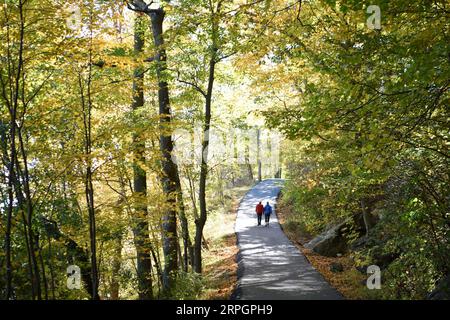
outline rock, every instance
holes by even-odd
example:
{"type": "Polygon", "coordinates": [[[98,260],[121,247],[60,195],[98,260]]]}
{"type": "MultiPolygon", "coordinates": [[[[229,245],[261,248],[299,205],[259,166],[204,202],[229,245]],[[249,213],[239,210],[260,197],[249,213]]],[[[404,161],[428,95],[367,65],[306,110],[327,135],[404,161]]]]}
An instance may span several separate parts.
{"type": "Polygon", "coordinates": [[[381,270],[386,268],[400,256],[398,253],[388,253],[386,254],[377,255],[373,257],[374,261],[374,263],[372,264],[379,266],[381,270]]]}
{"type": "MultiPolygon", "coordinates": [[[[305,245],[306,248],[312,250],[317,253],[324,256],[335,257],[339,254],[347,252],[349,248],[349,240],[347,236],[350,234],[355,234],[361,238],[366,232],[364,221],[361,213],[357,213],[350,218],[340,224],[328,227],[327,230],[313,239],[305,245]]],[[[365,240],[361,239],[360,241],[362,246],[365,240]]]]}
{"type": "Polygon", "coordinates": [[[347,242],[344,236],[341,231],[345,227],[346,223],[341,223],[316,237],[306,244],[305,247],[323,256],[336,257],[338,253],[344,253],[347,249],[347,242]]]}
{"type": "Polygon", "coordinates": [[[367,273],[367,269],[370,265],[374,265],[378,266],[381,270],[384,270],[393,262],[399,257],[399,253],[394,253],[382,254],[378,252],[376,252],[372,254],[372,259],[371,263],[363,265],[357,266],[356,267],[356,268],[360,273],[365,274],[367,273]]]}
{"type": "MultiPolygon", "coordinates": [[[[356,266],[356,270],[360,272],[362,274],[366,274],[367,272],[367,268],[368,266],[366,265],[362,265],[364,266],[356,266]]],[[[366,281],[365,279],[364,282],[366,281]]]]}
{"type": "Polygon", "coordinates": [[[450,275],[447,275],[447,276],[438,281],[436,286],[434,290],[430,293],[428,294],[427,299],[430,300],[450,300],[450,275]]]}
{"type": "Polygon", "coordinates": [[[352,251],[356,251],[363,248],[367,245],[368,241],[368,237],[366,236],[364,236],[356,240],[352,243],[350,248],[352,251]]]}
{"type": "Polygon", "coordinates": [[[332,263],[330,266],[330,271],[334,273],[344,272],[344,268],[342,264],[340,263],[332,263]]]}
{"type": "Polygon", "coordinates": [[[385,247],[386,243],[384,242],[377,242],[377,244],[373,246],[371,246],[371,262],[370,264],[379,266],[381,270],[386,268],[400,256],[400,253],[396,252],[386,252],[385,247]]]}

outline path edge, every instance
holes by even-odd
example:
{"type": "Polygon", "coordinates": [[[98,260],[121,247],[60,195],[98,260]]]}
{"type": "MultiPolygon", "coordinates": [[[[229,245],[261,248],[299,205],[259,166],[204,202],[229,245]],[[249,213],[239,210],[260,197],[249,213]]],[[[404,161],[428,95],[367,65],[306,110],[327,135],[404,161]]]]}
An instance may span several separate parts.
{"type": "Polygon", "coordinates": [[[258,185],[264,181],[264,180],[260,182],[258,181],[255,182],[240,200],[238,204],[236,214],[236,218],[234,224],[234,229],[236,237],[236,245],[238,249],[238,253],[236,255],[235,261],[237,265],[237,279],[235,287],[231,295],[230,296],[229,300],[239,300],[242,295],[242,286],[241,282],[242,276],[244,272],[244,265],[242,259],[242,255],[240,246],[239,235],[236,231],[236,226],[238,215],[239,209],[243,201],[252,190],[258,185]]]}
{"type": "MultiPolygon", "coordinates": [[[[335,290],[342,300],[347,300],[345,296],[335,287],[331,284],[317,268],[312,264],[310,260],[297,246],[294,242],[294,241],[290,239],[286,233],[283,226],[280,222],[278,211],[279,210],[275,210],[275,213],[279,222],[279,225],[282,231],[288,240],[295,248],[306,260],[307,262],[320,276],[331,288],[335,290]]],[[[277,196],[277,200],[276,205],[278,205],[278,202],[282,194],[283,189],[279,189],[281,190],[277,196]]]]}

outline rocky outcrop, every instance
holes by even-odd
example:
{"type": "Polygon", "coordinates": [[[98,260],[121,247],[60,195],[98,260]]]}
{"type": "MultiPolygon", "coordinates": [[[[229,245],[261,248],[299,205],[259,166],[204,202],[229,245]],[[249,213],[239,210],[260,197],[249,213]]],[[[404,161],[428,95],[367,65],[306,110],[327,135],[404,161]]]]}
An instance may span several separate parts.
{"type": "Polygon", "coordinates": [[[346,223],[342,223],[336,226],[335,226],[321,234],[316,237],[305,245],[306,248],[311,250],[321,255],[325,256],[334,257],[340,253],[344,253],[347,249],[347,238],[343,235],[342,230],[345,227],[346,223]]]}
{"type": "Polygon", "coordinates": [[[363,235],[365,232],[365,225],[361,214],[357,214],[352,218],[330,228],[307,243],[305,247],[321,255],[331,257],[335,257],[339,254],[342,254],[348,251],[349,247],[349,235],[352,231],[358,235],[363,235]]]}

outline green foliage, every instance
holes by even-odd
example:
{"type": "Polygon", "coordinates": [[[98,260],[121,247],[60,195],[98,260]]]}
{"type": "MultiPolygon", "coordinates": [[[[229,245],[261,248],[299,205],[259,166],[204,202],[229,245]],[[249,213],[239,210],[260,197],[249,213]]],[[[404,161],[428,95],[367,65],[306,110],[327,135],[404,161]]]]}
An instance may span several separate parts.
{"type": "MultiPolygon", "coordinates": [[[[152,255],[154,294],[161,291],[160,270],[164,265],[161,236],[161,218],[165,209],[174,206],[173,196],[162,193],[161,153],[158,139],[162,133],[172,133],[174,129],[185,129],[195,138],[196,123],[204,119],[204,96],[207,91],[211,62],[218,63],[215,74],[216,84],[212,102],[214,131],[224,137],[233,129],[248,129],[262,124],[260,116],[289,139],[282,148],[288,179],[284,199],[294,208],[296,215],[286,228],[317,234],[333,224],[367,211],[380,222],[369,230],[368,245],[354,253],[356,264],[383,263],[384,287],[374,298],[423,299],[439,278],[449,273],[450,247],[448,127],[450,78],[448,1],[377,1],[382,13],[381,30],[367,29],[367,3],[359,0],[288,2],[281,0],[247,2],[191,0],[163,3],[167,18],[164,37],[168,68],[161,78],[168,81],[174,114],[173,127],[161,127],[158,112],[157,64],[148,62],[156,54],[146,14],[135,20],[146,39],[142,54],[133,53],[132,21],[122,1],[7,0],[0,8],[0,248],[0,297],[6,296],[6,247],[11,249],[13,299],[34,299],[38,293],[31,294],[33,275],[39,272],[44,299],[89,299],[86,288],[75,292],[66,288],[66,266],[74,263],[88,269],[90,253],[89,215],[85,197],[88,164],[92,166],[101,297],[107,298],[137,298],[136,252],[132,234],[139,208],[147,208],[150,237],[143,244],[152,255]],[[145,106],[131,111],[133,77],[141,71],[144,77],[145,106]],[[133,179],[136,173],[146,172],[147,194],[136,194],[133,179]],[[82,25],[71,27],[66,21],[74,17],[82,25]],[[35,253],[38,267],[29,263],[35,253]],[[30,244],[36,244],[36,252],[30,251],[30,244]],[[27,239],[33,233],[36,239],[27,239]]],[[[251,165],[239,163],[237,157],[226,152],[231,144],[213,140],[210,149],[220,155],[211,160],[206,196],[213,219],[218,217],[231,200],[228,189],[251,181],[251,165]]],[[[198,214],[197,183],[200,169],[197,164],[179,164],[188,230],[193,231],[198,214]]],[[[172,296],[165,298],[196,299],[209,285],[197,275],[180,271],[172,296]]],[[[251,141],[235,132],[236,148],[250,150],[251,141]]],[[[173,155],[196,153],[190,141],[173,155]]]]}
{"type": "Polygon", "coordinates": [[[303,4],[300,12],[286,12],[283,17],[285,24],[275,25],[266,42],[257,49],[265,52],[258,57],[272,56],[273,65],[263,69],[261,79],[274,78],[282,84],[268,94],[288,97],[271,109],[263,113],[269,125],[279,129],[290,139],[285,159],[290,180],[284,195],[293,205],[303,225],[316,234],[330,223],[336,223],[365,209],[381,220],[370,233],[369,246],[354,258],[362,264],[384,263],[385,285],[378,298],[423,299],[433,288],[435,282],[449,272],[450,221],[448,216],[449,166],[448,148],[449,86],[450,82],[448,57],[449,25],[445,2],[381,1],[380,5],[382,17],[380,32],[365,27],[365,7],[361,1],[319,1],[303,4]],[[362,209],[361,201],[369,204],[362,209]]]}
{"type": "Polygon", "coordinates": [[[180,272],[176,282],[176,286],[172,292],[170,299],[181,300],[196,300],[204,287],[203,280],[199,274],[193,273],[180,272]]]}

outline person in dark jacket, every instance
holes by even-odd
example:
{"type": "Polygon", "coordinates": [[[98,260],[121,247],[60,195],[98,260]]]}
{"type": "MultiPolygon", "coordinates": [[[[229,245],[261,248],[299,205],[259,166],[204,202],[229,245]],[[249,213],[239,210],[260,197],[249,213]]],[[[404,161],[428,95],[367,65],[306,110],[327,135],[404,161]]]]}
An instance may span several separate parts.
{"type": "Polygon", "coordinates": [[[265,207],[264,206],[264,211],[266,227],[270,226],[269,225],[270,217],[272,213],[272,208],[269,203],[268,201],[265,207]]]}
{"type": "Polygon", "coordinates": [[[262,216],[264,212],[264,205],[263,207],[262,202],[258,202],[260,203],[256,206],[256,212],[257,216],[258,226],[262,225],[261,224],[262,216]]]}

